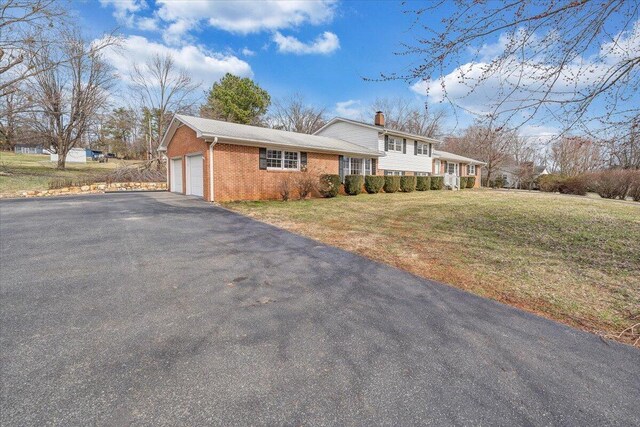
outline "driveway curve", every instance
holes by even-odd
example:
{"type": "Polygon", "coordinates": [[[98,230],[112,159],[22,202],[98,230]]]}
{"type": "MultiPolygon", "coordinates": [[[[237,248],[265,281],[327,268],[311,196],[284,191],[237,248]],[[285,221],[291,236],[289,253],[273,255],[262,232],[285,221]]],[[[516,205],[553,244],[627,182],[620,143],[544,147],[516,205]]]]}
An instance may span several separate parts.
{"type": "Polygon", "coordinates": [[[0,425],[123,425],[621,425],[640,425],[640,350],[607,340],[325,245],[196,200],[167,193],[133,193],[78,197],[0,201],[1,280],[0,353],[2,390],[0,425]]]}

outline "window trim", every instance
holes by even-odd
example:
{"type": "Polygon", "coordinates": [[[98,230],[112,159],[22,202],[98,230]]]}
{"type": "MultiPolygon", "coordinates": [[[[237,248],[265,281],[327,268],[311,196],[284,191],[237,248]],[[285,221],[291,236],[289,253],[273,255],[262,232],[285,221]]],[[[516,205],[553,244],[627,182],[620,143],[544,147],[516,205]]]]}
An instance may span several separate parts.
{"type": "Polygon", "coordinates": [[[266,171],[278,171],[293,172],[301,170],[301,151],[290,151],[285,149],[277,148],[267,148],[266,153],[266,160],[268,165],[269,160],[277,160],[274,158],[269,158],[269,152],[279,152],[281,153],[280,157],[281,167],[277,167],[267,166],[266,171]],[[295,168],[285,168],[285,161],[289,159],[285,159],[285,153],[295,153],[297,157],[296,161],[297,167],[295,168]]]}
{"type": "Polygon", "coordinates": [[[475,176],[476,174],[476,165],[474,164],[468,164],[467,167],[467,175],[471,176],[475,176]],[[471,168],[473,168],[473,173],[471,172],[471,168]]]}
{"type": "Polygon", "coordinates": [[[356,157],[352,157],[344,156],[342,160],[343,162],[343,173],[345,176],[349,175],[353,175],[352,170],[352,160],[362,160],[362,173],[358,174],[363,176],[372,175],[371,171],[372,169],[372,158],[356,157]],[[370,172],[367,175],[367,170],[370,172]]]}
{"type": "Polygon", "coordinates": [[[416,154],[420,156],[431,157],[431,144],[426,142],[416,141],[416,154]],[[418,147],[422,147],[421,150],[423,152],[418,152],[418,147]]]}
{"type": "Polygon", "coordinates": [[[384,176],[404,176],[404,171],[394,170],[384,170],[384,176]]]}
{"type": "Polygon", "coordinates": [[[391,151],[401,153],[403,153],[403,145],[404,143],[402,139],[397,137],[391,136],[389,134],[387,142],[387,151],[391,151]],[[392,139],[393,141],[393,147],[395,148],[391,148],[392,146],[392,139]]]}

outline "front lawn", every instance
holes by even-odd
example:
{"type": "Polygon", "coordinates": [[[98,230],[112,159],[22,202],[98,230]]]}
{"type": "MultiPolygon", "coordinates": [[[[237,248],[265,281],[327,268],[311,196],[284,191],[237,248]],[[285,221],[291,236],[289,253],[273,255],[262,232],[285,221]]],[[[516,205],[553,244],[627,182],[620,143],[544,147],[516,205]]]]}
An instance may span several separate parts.
{"type": "MultiPolygon", "coordinates": [[[[403,269],[423,277],[436,280],[543,315],[594,332],[614,337],[627,328],[640,322],[640,203],[635,203],[538,193],[479,190],[467,190],[459,192],[441,191],[368,195],[288,202],[241,202],[224,204],[229,208],[292,231],[403,269]]],[[[619,340],[637,344],[638,336],[627,332],[619,340]]]]}
{"type": "Polygon", "coordinates": [[[77,163],[67,163],[66,170],[58,170],[55,163],[49,161],[49,155],[16,154],[12,152],[0,152],[0,195],[13,196],[20,191],[41,190],[48,190],[51,182],[60,179],[69,179],[76,183],[95,182],[103,180],[106,173],[121,166],[139,163],[139,161],[127,161],[111,159],[106,163],[101,163],[90,160],[85,164],[77,163]]]}

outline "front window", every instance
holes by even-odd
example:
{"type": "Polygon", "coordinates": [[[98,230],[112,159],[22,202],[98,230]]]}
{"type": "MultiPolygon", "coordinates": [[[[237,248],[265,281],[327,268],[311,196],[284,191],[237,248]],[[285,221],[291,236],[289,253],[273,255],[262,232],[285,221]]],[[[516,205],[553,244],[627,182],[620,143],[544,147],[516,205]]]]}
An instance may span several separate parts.
{"type": "Polygon", "coordinates": [[[405,172],[401,171],[385,170],[384,173],[384,175],[389,176],[403,176],[405,172]]]}
{"type": "Polygon", "coordinates": [[[451,175],[455,175],[456,173],[456,164],[454,163],[447,163],[447,173],[451,175]]]}
{"type": "Polygon", "coordinates": [[[430,175],[426,172],[415,172],[415,175],[418,176],[427,176],[430,175]]]}
{"type": "Polygon", "coordinates": [[[371,175],[372,171],[372,159],[353,158],[345,157],[343,159],[343,171],[344,175],[371,175]]]}
{"type": "Polygon", "coordinates": [[[279,150],[267,150],[267,168],[270,169],[293,170],[299,170],[299,153],[279,150]]]}
{"type": "Polygon", "coordinates": [[[429,156],[431,155],[430,151],[430,144],[427,143],[417,142],[416,147],[416,151],[418,155],[424,155],[429,156]]]}
{"type": "Polygon", "coordinates": [[[435,174],[440,174],[441,172],[441,163],[438,159],[435,163],[435,174]]]}
{"type": "Polygon", "coordinates": [[[467,167],[467,171],[468,175],[475,175],[476,173],[476,165],[468,165],[467,167]]]}
{"type": "Polygon", "coordinates": [[[389,135],[388,140],[388,151],[393,151],[402,152],[403,150],[403,143],[402,139],[391,137],[389,135]]]}

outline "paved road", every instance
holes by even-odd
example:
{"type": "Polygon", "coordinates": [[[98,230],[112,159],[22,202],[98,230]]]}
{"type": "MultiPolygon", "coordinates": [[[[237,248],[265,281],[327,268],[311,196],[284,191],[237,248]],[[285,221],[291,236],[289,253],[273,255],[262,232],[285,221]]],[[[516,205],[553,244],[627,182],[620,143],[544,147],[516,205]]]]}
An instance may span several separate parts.
{"type": "Polygon", "coordinates": [[[165,193],[136,193],[0,202],[1,272],[1,342],[2,396],[0,411],[1,425],[185,425],[615,425],[640,425],[640,352],[473,295],[411,275],[194,200],[165,193]]]}

